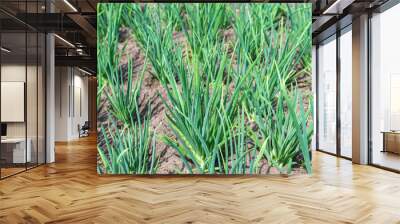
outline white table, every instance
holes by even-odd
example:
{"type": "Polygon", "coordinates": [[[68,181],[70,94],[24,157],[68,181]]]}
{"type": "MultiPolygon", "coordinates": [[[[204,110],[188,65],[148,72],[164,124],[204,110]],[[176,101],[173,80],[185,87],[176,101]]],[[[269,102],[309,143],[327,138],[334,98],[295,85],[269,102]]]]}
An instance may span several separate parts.
{"type": "Polygon", "coordinates": [[[6,146],[7,147],[13,147],[13,163],[22,163],[31,162],[31,148],[32,142],[30,138],[27,138],[26,141],[28,143],[26,149],[27,149],[25,152],[25,138],[4,138],[6,139],[1,139],[1,141],[2,147],[6,146]]]}

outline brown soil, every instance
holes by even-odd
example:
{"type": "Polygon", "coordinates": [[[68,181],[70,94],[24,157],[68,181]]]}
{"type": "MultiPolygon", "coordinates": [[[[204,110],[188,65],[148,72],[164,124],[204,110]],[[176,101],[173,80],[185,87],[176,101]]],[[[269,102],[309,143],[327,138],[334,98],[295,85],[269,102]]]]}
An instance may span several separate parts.
{"type": "MultiPolygon", "coordinates": [[[[152,128],[159,136],[164,135],[173,136],[172,132],[168,126],[166,119],[164,106],[159,96],[159,93],[163,98],[167,98],[165,91],[157,79],[151,74],[152,69],[149,60],[144,76],[143,84],[141,92],[140,100],[144,102],[151,102],[152,114],[151,124],[152,128]]],[[[121,41],[118,47],[122,50],[125,46],[125,53],[122,58],[120,65],[123,70],[127,71],[128,58],[132,58],[132,63],[134,76],[136,76],[143,71],[144,63],[144,55],[139,46],[130,33],[129,29],[123,28],[121,31],[121,41]]],[[[157,141],[157,155],[163,155],[161,161],[158,171],[159,174],[173,174],[188,173],[175,150],[165,145],[159,138],[157,141]]],[[[101,125],[107,123],[110,115],[109,106],[104,93],[101,97],[100,105],[98,105],[98,130],[100,130],[101,125]]],[[[311,93],[310,85],[310,76],[304,75],[298,79],[299,86],[304,95],[311,93]]],[[[233,29],[229,29],[222,33],[226,42],[230,53],[232,53],[232,43],[235,39],[233,29]]],[[[175,42],[186,49],[185,37],[183,33],[176,32],[174,35],[175,42]]],[[[262,170],[264,174],[268,170],[268,166],[265,161],[262,170]]],[[[294,169],[293,174],[306,172],[302,169],[294,169]]],[[[98,139],[100,145],[104,144],[102,138],[101,134],[99,134],[98,139]]],[[[269,171],[272,175],[280,172],[273,168],[269,171]]],[[[308,105],[308,100],[304,102],[308,105]]]]}

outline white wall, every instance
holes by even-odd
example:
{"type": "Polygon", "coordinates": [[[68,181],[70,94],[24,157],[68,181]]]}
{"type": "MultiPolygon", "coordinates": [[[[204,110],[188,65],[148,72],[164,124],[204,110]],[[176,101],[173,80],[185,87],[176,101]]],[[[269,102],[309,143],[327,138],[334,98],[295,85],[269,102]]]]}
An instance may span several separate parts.
{"type": "MultiPolygon", "coordinates": [[[[29,74],[31,74],[33,70],[36,75],[36,67],[31,66],[27,66],[18,64],[5,64],[1,66],[1,81],[8,82],[12,81],[23,82],[27,83],[25,79],[26,73],[26,68],[29,74]]],[[[7,122],[7,137],[25,137],[25,130],[26,122],[7,122]]],[[[27,103],[29,104],[36,99],[36,89],[28,89],[27,98],[28,96],[27,103]],[[32,90],[33,92],[28,91],[32,90]]],[[[35,125],[37,120],[36,113],[27,113],[28,122],[35,121],[35,125]]],[[[33,123],[27,126],[29,128],[33,126],[33,123]]],[[[29,106],[34,106],[36,109],[36,100],[35,104],[29,106]]],[[[7,110],[7,108],[1,108],[1,110],[7,110]]],[[[36,82],[33,84],[36,85],[36,82]]],[[[28,135],[29,138],[29,132],[28,135]]],[[[36,130],[36,125],[35,128],[36,130]]]]}
{"type": "Polygon", "coordinates": [[[78,125],[83,125],[88,119],[88,78],[81,72],[77,69],[72,67],[56,67],[56,80],[55,84],[56,88],[55,95],[55,125],[56,129],[55,136],[55,141],[67,141],[79,138],[78,125]]]}
{"type": "Polygon", "coordinates": [[[2,81],[20,81],[25,82],[25,77],[26,73],[25,68],[26,70],[25,63],[24,65],[12,64],[6,64],[1,66],[1,77],[2,81]]]}
{"type": "Polygon", "coordinates": [[[72,125],[71,135],[75,138],[79,136],[77,125],[78,127],[78,124],[82,126],[86,120],[87,122],[88,120],[88,78],[81,75],[84,73],[79,72],[77,76],[76,73],[77,69],[76,71],[75,69],[74,81],[73,86],[74,84],[74,90],[73,94],[76,94],[73,96],[74,102],[74,108],[72,108],[73,116],[72,122],[71,127],[72,125]]]}
{"type": "MultiPolygon", "coordinates": [[[[44,138],[45,132],[44,128],[45,124],[44,115],[44,98],[45,100],[44,91],[45,93],[43,79],[44,75],[40,66],[32,65],[25,66],[25,64],[12,63],[14,64],[3,64],[1,67],[2,82],[24,82],[26,85],[26,101],[22,102],[22,108],[18,108],[19,113],[26,114],[26,121],[24,117],[21,122],[5,122],[7,125],[7,137],[12,138],[24,138],[25,134],[29,140],[32,153],[32,161],[35,162],[38,157],[40,163],[45,163],[44,158],[45,142],[44,138]]],[[[2,106],[1,111],[8,113],[18,113],[15,111],[6,111],[9,110],[17,110],[14,108],[2,106]]],[[[23,88],[20,93],[21,94],[25,93],[23,88]]],[[[7,98],[7,95],[2,95],[2,98],[7,98]]]]}
{"type": "Polygon", "coordinates": [[[55,141],[64,141],[68,140],[68,120],[69,114],[68,110],[69,106],[68,104],[69,96],[68,97],[69,89],[70,79],[68,75],[69,68],[65,67],[56,67],[55,70],[55,128],[55,141]]]}
{"type": "MultiPolygon", "coordinates": [[[[14,64],[10,64],[6,65],[2,65],[1,68],[1,81],[14,81],[25,82],[26,68],[24,63],[24,65],[14,64]]],[[[9,122],[11,123],[7,123],[7,137],[25,137],[25,122],[9,122]]],[[[8,108],[1,108],[1,110],[5,110],[8,108]]]]}

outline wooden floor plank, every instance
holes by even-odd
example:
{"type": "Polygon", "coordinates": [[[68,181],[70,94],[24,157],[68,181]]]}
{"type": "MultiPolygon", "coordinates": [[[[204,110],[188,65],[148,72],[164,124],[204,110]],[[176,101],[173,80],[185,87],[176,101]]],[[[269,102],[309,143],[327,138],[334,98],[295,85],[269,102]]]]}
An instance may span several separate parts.
{"type": "Polygon", "coordinates": [[[191,177],[138,177],[116,176],[99,177],[96,172],[96,137],[91,137],[65,144],[56,144],[56,163],[40,167],[0,181],[0,223],[400,223],[400,175],[368,166],[355,165],[348,161],[318,152],[313,153],[313,163],[314,173],[310,176],[305,175],[286,177],[281,176],[191,177]]]}

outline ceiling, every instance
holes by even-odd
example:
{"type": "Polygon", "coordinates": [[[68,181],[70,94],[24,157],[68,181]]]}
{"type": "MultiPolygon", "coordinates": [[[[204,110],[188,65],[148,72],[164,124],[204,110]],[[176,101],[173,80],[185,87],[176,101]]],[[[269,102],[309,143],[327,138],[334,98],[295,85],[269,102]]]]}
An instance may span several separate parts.
{"type": "MultiPolygon", "coordinates": [[[[85,67],[95,73],[96,69],[96,5],[100,2],[127,2],[122,0],[47,0],[47,5],[45,0],[0,0],[0,21],[3,32],[19,32],[27,27],[42,32],[54,32],[59,36],[55,38],[56,52],[56,61],[59,65],[70,64],[72,62],[79,66],[85,67]]],[[[368,10],[373,9],[388,1],[386,0],[313,0],[309,1],[294,0],[278,1],[273,0],[269,2],[308,2],[312,3],[313,13],[313,42],[316,43],[327,36],[331,35],[341,26],[351,23],[352,17],[368,10]]]]}
{"type": "Polygon", "coordinates": [[[314,44],[318,43],[323,40],[335,33],[339,30],[347,26],[352,23],[353,17],[356,17],[363,13],[373,12],[384,4],[391,0],[318,0],[313,3],[313,27],[312,25],[313,42],[314,44]]]}
{"type": "MultiPolygon", "coordinates": [[[[96,71],[96,4],[100,1],[92,0],[47,0],[47,5],[45,0],[0,0],[0,20],[2,33],[5,38],[11,38],[7,46],[14,50],[8,55],[27,55],[24,51],[25,44],[23,40],[19,40],[17,36],[24,37],[24,35],[17,35],[17,33],[24,32],[28,27],[28,32],[51,32],[56,34],[55,43],[56,65],[72,65],[80,67],[95,75],[96,71]]],[[[27,50],[29,54],[31,46],[28,45],[27,50]]]]}

